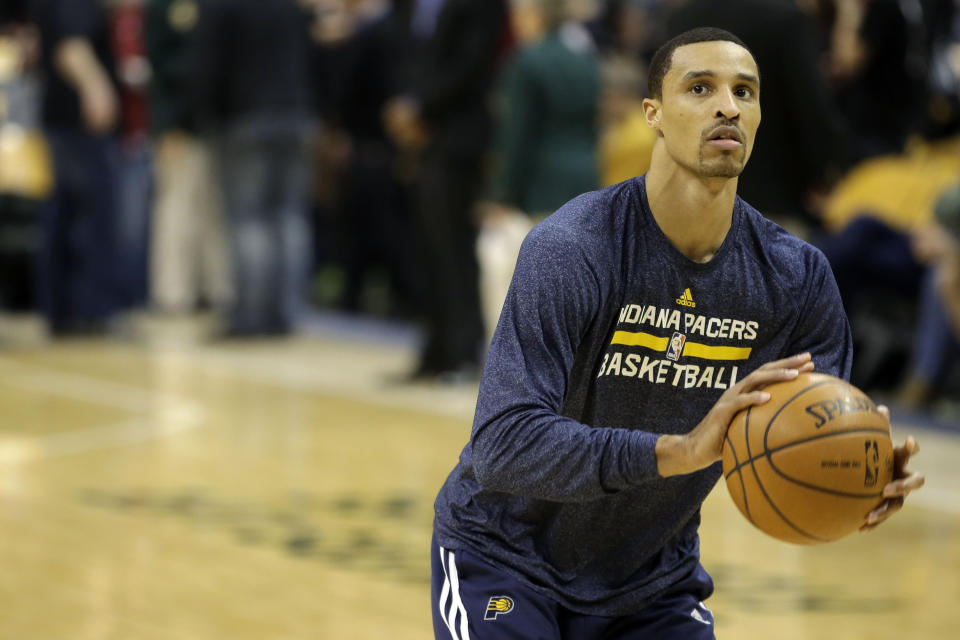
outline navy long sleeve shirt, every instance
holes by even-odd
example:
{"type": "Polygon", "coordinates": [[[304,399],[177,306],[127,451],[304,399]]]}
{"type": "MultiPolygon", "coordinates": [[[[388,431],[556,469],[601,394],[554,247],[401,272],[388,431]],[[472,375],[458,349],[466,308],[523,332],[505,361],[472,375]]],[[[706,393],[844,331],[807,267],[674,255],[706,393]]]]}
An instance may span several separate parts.
{"type": "Polygon", "coordinates": [[[694,569],[699,560],[700,505],[722,474],[720,462],[693,474],[664,478],[658,475],[655,448],[658,435],[691,432],[728,387],[766,362],[809,350],[820,372],[848,378],[852,359],[851,334],[830,267],[821,252],[766,219],[738,197],[734,206],[731,228],[716,255],[706,264],[690,260],[669,242],[649,211],[643,176],[575,199],[533,229],[524,242],[483,373],[471,438],[435,501],[437,543],[449,549],[467,548],[572,610],[593,615],[624,615],[637,611],[694,569]]]}

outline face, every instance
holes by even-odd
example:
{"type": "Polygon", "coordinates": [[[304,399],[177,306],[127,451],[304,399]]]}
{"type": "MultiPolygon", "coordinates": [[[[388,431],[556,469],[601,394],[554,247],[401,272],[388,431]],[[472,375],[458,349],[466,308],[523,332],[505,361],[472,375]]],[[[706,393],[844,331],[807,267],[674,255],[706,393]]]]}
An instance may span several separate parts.
{"type": "Polygon", "coordinates": [[[675,163],[702,178],[733,178],[740,175],[750,155],[761,118],[759,99],[759,73],[755,62],[747,50],[732,42],[714,41],[681,46],[674,51],[670,68],[664,78],[661,100],[649,99],[644,102],[648,123],[657,133],[669,156],[675,163]]]}

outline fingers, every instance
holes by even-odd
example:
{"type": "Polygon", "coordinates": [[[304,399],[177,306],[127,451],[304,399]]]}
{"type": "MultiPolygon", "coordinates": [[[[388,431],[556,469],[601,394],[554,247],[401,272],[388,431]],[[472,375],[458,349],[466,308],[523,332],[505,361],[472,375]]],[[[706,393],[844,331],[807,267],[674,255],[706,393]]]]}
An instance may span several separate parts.
{"type": "Polygon", "coordinates": [[[806,353],[798,354],[790,357],[766,363],[757,370],[776,369],[799,369],[809,367],[809,371],[813,369],[813,363],[811,353],[806,353]]]}
{"type": "Polygon", "coordinates": [[[904,460],[908,459],[913,456],[919,453],[919,446],[916,440],[913,436],[907,436],[903,447],[897,448],[897,452],[903,452],[905,456],[904,460]]]}
{"type": "Polygon", "coordinates": [[[886,418],[889,423],[890,417],[890,413],[889,408],[885,405],[877,405],[877,411],[886,418]]]}
{"type": "Polygon", "coordinates": [[[752,373],[741,381],[741,392],[748,392],[756,390],[774,383],[792,380],[798,377],[801,372],[798,368],[765,368],[761,367],[752,373]]]}
{"type": "Polygon", "coordinates": [[[733,415],[748,407],[762,404],[768,401],[771,396],[769,392],[763,391],[755,391],[747,393],[743,393],[735,397],[731,402],[733,406],[733,415]]]}
{"type": "Polygon", "coordinates": [[[902,508],[904,501],[902,496],[897,498],[890,498],[884,501],[879,507],[868,514],[864,525],[860,527],[860,532],[866,532],[871,531],[902,508]]]}
{"type": "Polygon", "coordinates": [[[742,380],[739,384],[741,391],[752,391],[774,383],[792,380],[802,373],[814,371],[814,364],[810,353],[804,353],[786,358],[766,363],[742,380]]]}
{"type": "Polygon", "coordinates": [[[911,492],[925,485],[925,477],[923,473],[911,471],[905,468],[905,462],[919,451],[919,447],[914,437],[909,436],[903,446],[895,449],[895,462],[894,479],[883,488],[883,495],[885,499],[882,504],[867,515],[865,523],[860,529],[861,533],[872,530],[902,508],[905,499],[911,492]]]}
{"type": "Polygon", "coordinates": [[[925,482],[925,476],[920,472],[911,472],[904,469],[904,477],[896,479],[886,485],[883,490],[883,497],[906,497],[911,492],[924,486],[925,482]]]}

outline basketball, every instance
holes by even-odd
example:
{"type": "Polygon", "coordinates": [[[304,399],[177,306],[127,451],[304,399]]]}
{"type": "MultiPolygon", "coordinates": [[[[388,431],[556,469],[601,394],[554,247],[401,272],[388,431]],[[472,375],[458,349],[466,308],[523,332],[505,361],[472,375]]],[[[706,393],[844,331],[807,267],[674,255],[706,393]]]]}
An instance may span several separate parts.
{"type": "Polygon", "coordinates": [[[723,472],[730,495],[741,512],[752,524],[773,537],[792,543],[811,544],[833,541],[852,533],[864,524],[866,515],[882,502],[882,489],[892,479],[894,461],[889,422],[867,395],[846,381],[824,374],[804,373],[795,380],[769,385],[770,401],[738,412],[731,424],[722,451],[723,472]]]}

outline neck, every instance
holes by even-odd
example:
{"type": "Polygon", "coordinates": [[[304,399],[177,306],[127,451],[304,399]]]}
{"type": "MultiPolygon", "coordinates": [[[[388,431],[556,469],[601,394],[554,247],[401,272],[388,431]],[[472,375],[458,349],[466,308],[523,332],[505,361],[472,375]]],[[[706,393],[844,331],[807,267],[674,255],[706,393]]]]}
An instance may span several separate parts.
{"type": "Polygon", "coordinates": [[[671,243],[686,256],[697,262],[707,262],[716,254],[731,228],[738,178],[703,178],[674,163],[657,162],[657,150],[655,148],[651,168],[646,175],[646,188],[649,206],[655,221],[671,243]]]}

